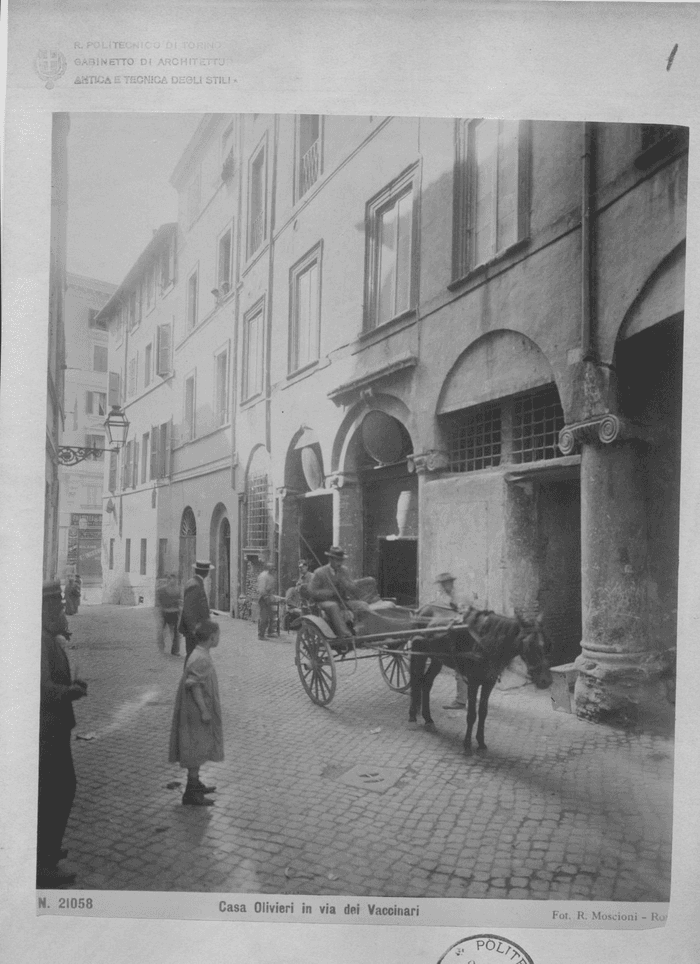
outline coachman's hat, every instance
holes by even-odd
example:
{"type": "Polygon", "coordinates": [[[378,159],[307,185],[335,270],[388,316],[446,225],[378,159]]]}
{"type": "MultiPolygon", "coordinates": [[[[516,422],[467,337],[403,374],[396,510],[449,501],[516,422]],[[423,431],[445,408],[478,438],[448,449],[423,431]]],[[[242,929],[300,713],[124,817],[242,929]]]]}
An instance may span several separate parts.
{"type": "Polygon", "coordinates": [[[434,582],[440,584],[451,581],[453,582],[456,581],[454,575],[449,572],[441,572],[436,578],[434,582]]]}
{"type": "Polygon", "coordinates": [[[341,548],[337,546],[331,546],[329,550],[325,554],[327,557],[335,559],[344,559],[346,555],[345,551],[341,548]]]}
{"type": "Polygon", "coordinates": [[[198,560],[192,565],[195,570],[207,571],[213,570],[215,567],[211,562],[207,561],[198,560]]]}

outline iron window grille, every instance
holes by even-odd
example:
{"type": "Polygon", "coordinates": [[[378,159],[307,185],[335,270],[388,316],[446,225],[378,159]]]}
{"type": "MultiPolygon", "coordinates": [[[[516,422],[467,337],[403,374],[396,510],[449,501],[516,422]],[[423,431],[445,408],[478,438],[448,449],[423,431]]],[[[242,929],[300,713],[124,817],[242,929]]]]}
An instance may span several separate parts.
{"type": "Polygon", "coordinates": [[[496,404],[488,404],[467,411],[456,417],[450,419],[448,431],[449,472],[469,472],[500,465],[502,442],[501,407],[496,404]]]}
{"type": "Polygon", "coordinates": [[[268,545],[269,529],[269,485],[267,473],[261,473],[249,477],[246,488],[247,504],[247,548],[254,549],[266,549],[268,545]]]}
{"type": "Polygon", "coordinates": [[[556,385],[551,385],[514,400],[513,411],[513,431],[511,461],[519,464],[559,457],[558,441],[559,431],[564,427],[564,418],[556,385]]]}

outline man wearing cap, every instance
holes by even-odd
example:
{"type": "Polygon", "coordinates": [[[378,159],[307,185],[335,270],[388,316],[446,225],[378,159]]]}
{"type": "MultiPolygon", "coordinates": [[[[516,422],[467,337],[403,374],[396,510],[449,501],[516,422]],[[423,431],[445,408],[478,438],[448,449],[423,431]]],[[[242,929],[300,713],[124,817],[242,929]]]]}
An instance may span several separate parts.
{"type": "Polygon", "coordinates": [[[262,640],[273,635],[272,628],[274,611],[273,607],[279,598],[275,593],[277,586],[276,566],[268,562],[258,577],[257,583],[259,611],[258,628],[258,638],[262,640]]]}
{"type": "Polygon", "coordinates": [[[72,703],[87,695],[87,684],[78,679],[72,681],[68,658],[63,648],[66,624],[60,582],[52,581],[44,583],[42,597],[41,673],[39,775],[37,854],[37,887],[42,888],[53,888],[73,883],[76,875],[59,869],[57,864],[66,854],[61,845],[76,791],[76,780],[70,745],[71,732],[75,725],[72,703]]]}
{"type": "MultiPolygon", "coordinates": [[[[436,577],[435,582],[439,588],[437,595],[425,606],[420,608],[420,615],[423,620],[431,620],[429,626],[449,622],[453,614],[460,612],[460,608],[456,601],[454,592],[455,578],[451,572],[442,572],[436,577]]],[[[453,702],[443,707],[445,709],[465,709],[467,700],[467,686],[462,676],[455,669],[454,673],[456,681],[456,694],[453,702]]]]}
{"type": "Polygon", "coordinates": [[[210,562],[197,560],[194,565],[194,575],[186,584],[184,588],[182,611],[179,626],[180,633],[185,636],[186,659],[198,644],[195,637],[197,626],[210,618],[210,612],[208,600],[205,588],[205,580],[214,567],[210,562]]]}
{"type": "Polygon", "coordinates": [[[343,549],[333,545],[326,554],[329,560],[327,565],[317,568],[313,574],[309,587],[310,595],[323,611],[338,637],[351,635],[351,628],[354,618],[350,603],[358,600],[358,593],[355,584],[343,562],[346,554],[343,549]]]}

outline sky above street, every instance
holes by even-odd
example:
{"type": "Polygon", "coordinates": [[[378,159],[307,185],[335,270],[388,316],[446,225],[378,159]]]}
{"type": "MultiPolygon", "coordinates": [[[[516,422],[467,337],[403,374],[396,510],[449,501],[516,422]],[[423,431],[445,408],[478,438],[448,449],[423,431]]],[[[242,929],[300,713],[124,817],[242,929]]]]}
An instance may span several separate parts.
{"type": "Polygon", "coordinates": [[[69,190],[68,207],[67,267],[70,272],[117,284],[122,280],[152,236],[153,231],[163,223],[177,219],[177,195],[170,183],[170,177],[182,153],[201,118],[202,114],[134,113],[73,113],[68,141],[69,190]]]}

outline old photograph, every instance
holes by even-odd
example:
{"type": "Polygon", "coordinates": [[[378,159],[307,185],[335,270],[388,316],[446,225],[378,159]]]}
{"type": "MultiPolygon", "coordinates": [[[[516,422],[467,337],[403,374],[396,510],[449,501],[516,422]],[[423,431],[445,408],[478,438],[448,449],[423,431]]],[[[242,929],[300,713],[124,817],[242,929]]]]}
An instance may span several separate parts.
{"type": "Polygon", "coordinates": [[[53,112],[52,115],[50,294],[37,853],[37,889],[231,894],[223,914],[249,920],[268,901],[282,920],[299,920],[310,896],[353,898],[373,898],[385,924],[416,919],[424,899],[506,900],[626,903],[669,902],[671,878],[688,128],[675,124],[346,114],[53,112]]]}

